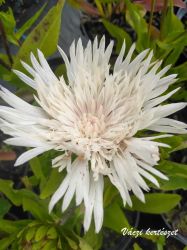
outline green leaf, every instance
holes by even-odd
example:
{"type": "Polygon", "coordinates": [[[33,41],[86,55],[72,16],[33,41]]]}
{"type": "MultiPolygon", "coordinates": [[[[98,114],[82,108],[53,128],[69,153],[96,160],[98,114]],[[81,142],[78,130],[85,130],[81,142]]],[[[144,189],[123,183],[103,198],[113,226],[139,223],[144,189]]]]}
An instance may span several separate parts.
{"type": "Polygon", "coordinates": [[[127,20],[129,23],[133,28],[137,34],[137,38],[136,47],[139,52],[149,47],[148,28],[148,26],[142,15],[137,6],[130,2],[132,1],[128,0],[125,0],[125,2],[127,6],[127,11],[126,16],[127,20]]]}
{"type": "Polygon", "coordinates": [[[46,235],[48,228],[46,225],[43,225],[39,227],[36,232],[35,236],[35,240],[38,241],[42,240],[46,235]]]}
{"type": "Polygon", "coordinates": [[[29,177],[28,178],[29,182],[32,187],[34,186],[34,187],[38,185],[39,181],[35,176],[31,176],[29,177]]]}
{"type": "Polygon", "coordinates": [[[167,181],[161,180],[159,181],[161,185],[160,186],[161,189],[164,190],[171,190],[182,189],[186,190],[187,188],[187,165],[173,162],[169,161],[162,161],[157,167],[160,171],[164,172],[169,178],[169,180],[167,181]]]}
{"type": "Polygon", "coordinates": [[[58,237],[56,229],[53,227],[52,227],[48,229],[47,233],[47,237],[50,239],[56,239],[58,237]]]}
{"type": "Polygon", "coordinates": [[[72,250],[77,250],[78,248],[78,247],[77,243],[70,238],[66,236],[65,237],[65,238],[67,241],[72,250]]]}
{"type": "Polygon", "coordinates": [[[178,189],[182,189],[187,190],[187,178],[177,177],[179,176],[174,177],[176,176],[171,176],[169,179],[169,181],[160,181],[160,189],[167,191],[177,190],[178,189]]]}
{"type": "Polygon", "coordinates": [[[8,212],[11,207],[11,205],[9,201],[3,198],[0,198],[0,218],[4,218],[2,217],[8,212]]]}
{"type": "Polygon", "coordinates": [[[182,143],[184,139],[183,140],[182,136],[176,135],[178,136],[173,136],[165,138],[160,139],[160,141],[161,141],[169,145],[171,147],[167,149],[170,153],[171,152],[182,143]]]}
{"type": "Polygon", "coordinates": [[[0,5],[4,4],[6,0],[0,0],[0,5]]]}
{"type": "Polygon", "coordinates": [[[180,136],[173,136],[171,137],[159,139],[156,140],[159,142],[161,142],[169,145],[171,147],[167,148],[160,148],[161,157],[162,159],[166,159],[169,158],[170,154],[173,150],[179,146],[180,146],[184,139],[180,136]]]}
{"type": "Polygon", "coordinates": [[[181,54],[182,53],[185,46],[185,44],[183,47],[182,42],[181,44],[177,44],[179,45],[173,49],[169,54],[166,59],[165,58],[164,65],[162,66],[166,66],[170,64],[174,65],[176,63],[179,58],[181,54]]]}
{"type": "Polygon", "coordinates": [[[125,40],[127,48],[127,50],[129,49],[132,43],[132,40],[129,34],[123,29],[116,25],[115,25],[104,19],[102,19],[102,21],[105,27],[112,37],[114,37],[117,41],[117,46],[116,50],[118,54],[119,53],[124,41],[125,40]]]}
{"type": "Polygon", "coordinates": [[[181,145],[177,145],[170,151],[171,153],[174,152],[185,149],[187,148],[187,135],[185,134],[183,135],[178,136],[180,135],[176,136],[179,137],[181,139],[180,144],[181,145]]]}
{"type": "Polygon", "coordinates": [[[182,31],[175,30],[173,33],[169,34],[168,34],[166,38],[162,40],[158,40],[157,43],[157,45],[161,48],[166,50],[169,49],[173,49],[174,47],[184,43],[184,47],[187,42],[186,41],[187,33],[185,31],[181,32],[182,31]]]}
{"type": "Polygon", "coordinates": [[[13,221],[14,224],[18,227],[22,228],[26,226],[33,221],[29,219],[24,219],[26,220],[21,220],[13,221]]]}
{"type": "Polygon", "coordinates": [[[5,232],[10,234],[16,232],[20,230],[20,226],[18,225],[13,221],[2,219],[0,219],[0,230],[1,232],[5,232]]]}
{"type": "MultiPolygon", "coordinates": [[[[26,193],[23,194],[22,203],[24,211],[29,211],[34,217],[43,221],[50,220],[51,218],[48,213],[48,209],[47,205],[44,201],[40,200],[38,196],[31,192],[26,193]]],[[[26,191],[28,191],[27,189],[26,191]]]]}
{"type": "Polygon", "coordinates": [[[33,30],[28,36],[27,38],[22,45],[20,49],[14,62],[13,68],[18,69],[20,69],[21,63],[20,65],[20,60],[22,60],[26,62],[29,62],[29,58],[31,50],[35,55],[37,51],[37,48],[41,50],[45,55],[46,57],[51,55],[56,51],[58,40],[60,30],[61,20],[61,14],[64,3],[64,0],[59,0],[57,4],[52,8],[50,10],[47,14],[42,20],[33,30]]]}
{"type": "Polygon", "coordinates": [[[11,42],[17,45],[18,45],[18,43],[15,38],[14,35],[14,31],[16,26],[16,22],[14,17],[13,12],[11,8],[9,8],[7,12],[0,11],[0,18],[3,24],[4,29],[6,33],[7,39],[11,42]]]}
{"type": "Polygon", "coordinates": [[[34,174],[37,179],[39,179],[40,183],[40,187],[42,188],[46,181],[46,179],[43,173],[42,168],[42,164],[41,162],[43,161],[40,161],[39,157],[37,157],[33,158],[33,159],[29,161],[29,163],[34,174]]]}
{"type": "Polygon", "coordinates": [[[172,69],[172,73],[176,74],[174,73],[178,74],[178,77],[180,82],[183,81],[187,80],[187,62],[183,62],[185,63],[178,65],[180,66],[175,67],[172,69]]]}
{"type": "Polygon", "coordinates": [[[165,236],[161,235],[160,235],[156,243],[157,247],[157,250],[164,250],[165,240],[165,236]]]}
{"type": "Polygon", "coordinates": [[[30,221],[32,222],[28,224],[29,227],[33,227],[41,225],[41,221],[37,220],[32,220],[34,221],[30,221]]]}
{"type": "Polygon", "coordinates": [[[167,35],[167,37],[163,40],[162,41],[158,40],[156,43],[158,46],[158,48],[156,52],[156,57],[160,59],[164,59],[164,65],[173,64],[173,66],[178,59],[185,46],[187,45],[187,34],[184,30],[184,32],[178,31],[176,31],[172,33],[167,35]]]}
{"type": "Polygon", "coordinates": [[[29,20],[25,22],[21,28],[15,33],[15,37],[19,40],[22,36],[36,21],[39,17],[43,11],[46,5],[47,4],[44,4],[29,20]]]}
{"type": "Polygon", "coordinates": [[[57,169],[52,169],[52,170],[48,179],[41,192],[40,197],[41,199],[45,199],[49,197],[50,195],[54,193],[62,181],[64,176],[61,172],[60,174],[57,169]]]}
{"type": "MultiPolygon", "coordinates": [[[[187,100],[187,90],[186,90],[183,88],[182,87],[179,91],[172,96],[172,100],[174,100],[178,102],[179,100],[179,102],[182,101],[186,102],[187,100]]],[[[179,146],[179,149],[176,149],[176,151],[178,150],[185,149],[186,147],[185,143],[182,147],[182,144],[180,148],[179,146]]],[[[178,83],[182,81],[178,80],[178,83]]],[[[177,135],[180,137],[182,136],[177,135]]],[[[170,73],[169,71],[168,73],[170,73]]],[[[176,85],[175,86],[176,88],[176,85]]]]}
{"type": "Polygon", "coordinates": [[[133,206],[132,207],[127,209],[143,212],[145,213],[156,214],[165,213],[169,211],[175,207],[180,201],[181,200],[181,196],[176,194],[157,193],[152,193],[154,194],[146,194],[145,197],[145,203],[141,202],[138,198],[133,195],[134,196],[131,196],[133,206]]]}
{"type": "Polygon", "coordinates": [[[141,236],[141,238],[148,239],[146,240],[151,240],[152,242],[157,243],[159,240],[160,236],[156,235],[154,235],[148,234],[150,235],[143,233],[141,236]]]}
{"type": "Polygon", "coordinates": [[[127,228],[131,228],[130,227],[129,223],[125,215],[125,213],[121,208],[119,204],[115,202],[114,201],[111,205],[105,208],[104,218],[104,222],[103,224],[104,226],[109,228],[119,233],[121,233],[121,229],[125,227],[127,228]]]}
{"type": "Polygon", "coordinates": [[[42,170],[43,173],[46,178],[46,180],[49,176],[52,170],[52,159],[53,159],[60,154],[56,152],[58,151],[53,150],[49,150],[51,151],[48,151],[44,153],[40,156],[38,157],[40,161],[41,162],[42,162],[41,166],[42,170]]]}
{"type": "Polygon", "coordinates": [[[97,9],[101,16],[105,16],[104,10],[102,6],[102,2],[99,0],[95,0],[95,4],[97,8],[97,9]]]}
{"type": "Polygon", "coordinates": [[[56,250],[57,249],[56,246],[56,241],[52,240],[51,240],[49,241],[48,241],[42,249],[43,250],[56,250]]]}
{"type": "Polygon", "coordinates": [[[88,231],[88,233],[87,231],[83,238],[94,250],[100,250],[102,246],[102,233],[97,233],[96,235],[95,230],[93,223],[92,223],[88,231]]]}
{"type": "Polygon", "coordinates": [[[107,179],[106,181],[105,179],[105,183],[104,198],[104,207],[106,207],[111,204],[114,199],[118,194],[119,196],[119,193],[117,189],[112,185],[111,186],[111,182],[107,179]]]}
{"type": "Polygon", "coordinates": [[[79,244],[80,250],[93,250],[93,249],[83,238],[79,237],[79,244]]]}
{"type": "Polygon", "coordinates": [[[182,31],[183,33],[184,29],[184,26],[182,22],[174,13],[174,11],[172,6],[171,5],[168,9],[166,16],[165,16],[162,28],[162,37],[165,38],[165,37],[167,38],[169,34],[170,34],[176,31],[182,31]]]}
{"type": "MultiPolygon", "coordinates": [[[[43,246],[43,242],[41,241],[39,242],[34,242],[32,245],[32,250],[36,250],[43,249],[42,244],[43,246]]],[[[51,250],[52,250],[52,249],[51,248],[51,250]]]]}
{"type": "Polygon", "coordinates": [[[21,200],[22,198],[20,194],[19,196],[19,190],[15,190],[11,187],[13,187],[13,182],[9,180],[6,180],[0,179],[0,192],[1,192],[6,195],[6,196],[13,204],[17,206],[21,205],[21,200]]]}
{"type": "Polygon", "coordinates": [[[187,166],[186,164],[182,164],[170,161],[168,161],[164,160],[164,161],[159,162],[161,163],[157,166],[157,170],[158,168],[159,170],[164,172],[165,173],[170,177],[171,176],[176,176],[180,177],[187,178],[187,166]]]}
{"type": "Polygon", "coordinates": [[[4,238],[0,240],[0,250],[6,250],[10,248],[8,248],[15,239],[16,235],[12,234],[11,236],[7,237],[4,238]]]}
{"type": "Polygon", "coordinates": [[[142,248],[136,243],[133,244],[133,249],[136,250],[142,250],[142,248]]]}
{"type": "Polygon", "coordinates": [[[61,64],[58,66],[57,67],[55,70],[55,72],[56,76],[61,77],[63,74],[63,76],[66,82],[67,81],[68,81],[67,77],[67,73],[65,64],[61,64]]]}
{"type": "Polygon", "coordinates": [[[32,228],[29,228],[27,232],[25,237],[27,241],[31,241],[34,237],[36,232],[36,228],[34,227],[30,227],[32,228]]]}

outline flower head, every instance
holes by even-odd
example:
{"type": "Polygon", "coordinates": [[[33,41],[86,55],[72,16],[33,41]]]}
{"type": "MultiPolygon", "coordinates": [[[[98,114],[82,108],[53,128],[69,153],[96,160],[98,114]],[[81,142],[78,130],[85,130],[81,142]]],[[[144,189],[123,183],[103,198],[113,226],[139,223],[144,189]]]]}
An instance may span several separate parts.
{"type": "Polygon", "coordinates": [[[113,67],[110,66],[109,61],[113,46],[112,40],[106,49],[104,36],[99,42],[96,37],[92,45],[90,40],[84,50],[80,39],[77,44],[73,43],[70,48],[70,62],[60,47],[60,52],[66,65],[68,82],[65,82],[64,77],[57,78],[50,68],[41,51],[37,50],[39,61],[31,54],[32,67],[22,61],[22,63],[26,70],[30,73],[30,77],[18,71],[14,71],[23,81],[36,90],[37,94],[35,99],[39,106],[32,106],[2,87],[0,95],[11,107],[0,106],[1,130],[12,137],[6,140],[7,144],[31,147],[32,149],[22,154],[17,160],[15,166],[19,165],[42,153],[51,149],[61,151],[61,155],[52,160],[52,167],[56,167],[67,172],[62,183],[52,197],[49,206],[50,211],[61,198],[63,198],[62,211],[66,210],[75,194],[76,206],[83,201],[85,206],[84,228],[88,231],[93,213],[94,217],[96,232],[100,230],[103,220],[103,200],[104,176],[108,177],[113,185],[118,189],[125,205],[127,202],[131,207],[132,203],[129,193],[131,190],[140,200],[144,201],[144,195],[142,190],[148,191],[149,187],[145,181],[146,178],[157,186],[160,186],[155,176],[164,179],[168,178],[154,167],[159,162],[159,146],[168,147],[164,143],[155,142],[154,139],[170,135],[160,135],[156,137],[147,137],[141,138],[136,136],[137,132],[144,129],[160,132],[175,133],[186,133],[186,124],[165,117],[185,107],[184,103],[159,105],[179,89],[176,89],[166,94],[162,95],[176,80],[176,75],[163,76],[168,71],[169,65],[160,71],[161,62],[151,62],[153,55],[149,50],[145,50],[132,60],[132,55],[136,45],[132,45],[125,58],[125,41],[113,67]],[[72,161],[72,154],[78,156],[72,161]]]}

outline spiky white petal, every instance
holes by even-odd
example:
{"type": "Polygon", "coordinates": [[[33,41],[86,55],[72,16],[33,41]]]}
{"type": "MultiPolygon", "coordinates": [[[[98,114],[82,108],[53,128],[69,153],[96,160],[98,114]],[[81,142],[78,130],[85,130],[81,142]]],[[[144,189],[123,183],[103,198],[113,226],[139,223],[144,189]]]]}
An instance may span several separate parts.
{"type": "Polygon", "coordinates": [[[39,62],[32,53],[31,56],[32,67],[22,61],[22,64],[31,76],[28,76],[19,71],[13,71],[30,86],[35,89],[37,93],[34,97],[39,106],[30,105],[4,88],[0,92],[0,97],[12,107],[0,106],[0,122],[1,130],[12,137],[4,142],[12,145],[25,146],[33,148],[20,156],[14,165],[19,165],[44,152],[53,149],[64,153],[52,160],[52,167],[57,168],[60,172],[66,169],[66,176],[61,184],[52,197],[49,206],[50,212],[59,200],[63,198],[62,211],[66,210],[75,196],[76,206],[84,202],[85,207],[84,228],[88,231],[93,213],[96,233],[101,229],[103,221],[103,200],[104,176],[108,176],[112,184],[118,189],[124,204],[133,205],[129,194],[131,190],[141,201],[145,202],[143,190],[148,192],[149,188],[145,178],[158,187],[159,184],[155,176],[164,179],[169,179],[154,167],[159,162],[159,147],[167,147],[167,145],[152,140],[169,136],[168,134],[142,138],[137,138],[136,133],[143,129],[148,129],[153,131],[171,133],[186,133],[187,124],[165,117],[185,107],[186,103],[180,103],[160,105],[178,90],[178,88],[164,95],[169,86],[176,81],[176,74],[164,76],[171,66],[168,66],[159,71],[162,62],[152,62],[153,53],[148,49],[142,52],[133,60],[131,59],[135,48],[134,43],[125,57],[125,47],[124,43],[112,71],[109,63],[113,46],[113,40],[105,49],[105,36],[99,42],[96,37],[92,45],[90,40],[84,50],[80,39],[76,45],[74,41],[70,48],[70,61],[60,47],[57,47],[66,65],[68,81],[66,84],[63,76],[57,78],[52,71],[42,53],[39,49],[38,52],[39,62]],[[72,154],[77,155],[76,159],[72,162],[72,154]]]}

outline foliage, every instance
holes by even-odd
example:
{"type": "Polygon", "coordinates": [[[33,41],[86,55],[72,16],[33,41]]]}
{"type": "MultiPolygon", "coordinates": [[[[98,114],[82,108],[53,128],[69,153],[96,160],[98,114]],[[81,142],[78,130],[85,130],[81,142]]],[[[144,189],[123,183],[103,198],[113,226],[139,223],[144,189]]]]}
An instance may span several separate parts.
{"type": "MultiPolygon", "coordinates": [[[[0,199],[0,250],[10,249],[15,250],[37,249],[52,250],[58,249],[93,250],[101,249],[103,233],[95,234],[93,225],[85,235],[82,234],[82,219],[84,210],[81,206],[77,208],[72,203],[68,213],[61,214],[61,208],[57,206],[54,213],[48,214],[48,205],[50,197],[59,185],[64,177],[64,172],[60,173],[55,169],[51,169],[51,161],[53,152],[45,154],[30,161],[30,167],[32,173],[21,178],[22,188],[16,189],[12,180],[6,180],[0,179],[0,191],[2,195],[0,199]],[[11,209],[16,207],[27,219],[17,219],[13,220],[9,217],[11,209]]],[[[187,37],[186,28],[174,11],[173,5],[168,0],[166,6],[157,6],[133,3],[129,0],[120,1],[96,0],[91,3],[71,0],[70,3],[74,6],[82,9],[89,15],[97,19],[108,33],[116,42],[116,55],[119,51],[125,38],[127,45],[127,50],[134,41],[131,33],[118,23],[114,23],[112,18],[113,14],[123,15],[124,23],[130,27],[136,38],[136,53],[140,52],[148,47],[154,50],[155,59],[163,59],[163,65],[174,64],[169,73],[177,73],[179,77],[178,84],[184,87],[187,79],[187,62],[181,62],[180,58],[187,43],[187,37]],[[162,16],[159,20],[159,27],[154,25],[153,14],[159,8],[162,16]],[[147,9],[150,13],[149,18],[146,17],[147,9]]],[[[0,54],[0,76],[2,80],[8,81],[18,88],[19,93],[30,93],[30,89],[19,81],[11,71],[12,68],[23,70],[19,60],[29,61],[30,52],[36,53],[37,48],[43,51],[45,56],[51,56],[56,50],[60,31],[61,17],[64,1],[60,0],[54,5],[37,25],[33,26],[43,12],[45,5],[34,14],[22,27],[18,29],[13,12],[10,8],[5,12],[0,11],[0,30],[5,52],[0,54]],[[13,44],[19,49],[16,55],[11,54],[7,45],[13,44]],[[24,41],[23,35],[27,36],[24,41]]],[[[125,227],[130,228],[134,227],[127,216],[128,212],[140,212],[154,214],[166,213],[180,205],[182,197],[176,193],[179,189],[187,190],[187,164],[172,162],[172,154],[187,147],[187,136],[175,136],[159,141],[169,144],[171,149],[161,149],[161,160],[157,168],[167,174],[170,181],[159,180],[161,186],[161,190],[149,183],[154,192],[145,195],[146,203],[141,202],[132,195],[133,207],[123,207],[115,188],[106,181],[104,197],[105,214],[104,227],[121,235],[121,229],[125,227]]],[[[149,236],[149,240],[155,243],[160,250],[165,243],[164,237],[160,238],[149,236]]],[[[187,99],[186,88],[171,97],[177,101],[187,99]]],[[[64,65],[59,65],[55,73],[64,72],[64,65]]],[[[133,246],[134,250],[143,249],[136,241],[133,246]]]]}
{"type": "Polygon", "coordinates": [[[0,4],[1,6],[4,2],[5,4],[5,0],[0,0],[0,4]]]}

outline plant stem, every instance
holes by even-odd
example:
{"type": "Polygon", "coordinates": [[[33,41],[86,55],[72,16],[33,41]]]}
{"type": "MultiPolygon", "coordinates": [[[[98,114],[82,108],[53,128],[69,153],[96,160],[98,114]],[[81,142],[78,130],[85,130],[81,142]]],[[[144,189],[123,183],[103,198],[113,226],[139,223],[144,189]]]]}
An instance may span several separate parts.
{"type": "Polygon", "coordinates": [[[156,2],[156,0],[152,0],[151,3],[151,9],[149,22],[148,29],[148,37],[150,41],[151,30],[151,27],[153,19],[154,10],[156,2]]]}
{"type": "Polygon", "coordinates": [[[5,49],[7,55],[11,66],[12,66],[13,62],[13,61],[10,51],[7,40],[6,33],[2,22],[0,19],[0,30],[2,37],[3,45],[5,49]]]}
{"type": "Polygon", "coordinates": [[[1,59],[0,60],[0,65],[1,65],[8,70],[11,71],[11,67],[7,64],[1,59]]]}
{"type": "Polygon", "coordinates": [[[167,9],[169,2],[169,0],[164,0],[164,4],[162,12],[161,20],[160,29],[160,38],[162,41],[163,37],[163,30],[165,17],[167,13],[167,9]]]}

